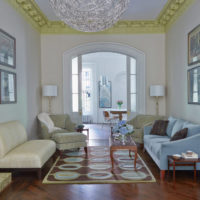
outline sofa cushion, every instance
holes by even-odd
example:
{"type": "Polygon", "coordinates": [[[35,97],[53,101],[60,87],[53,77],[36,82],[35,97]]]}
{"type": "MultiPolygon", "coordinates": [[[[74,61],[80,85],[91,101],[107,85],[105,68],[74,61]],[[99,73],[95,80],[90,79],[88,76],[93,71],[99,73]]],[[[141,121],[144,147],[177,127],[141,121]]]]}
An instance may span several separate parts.
{"type": "Polygon", "coordinates": [[[62,114],[58,115],[58,114],[54,115],[50,115],[50,117],[52,120],[55,126],[60,128],[65,129],[66,125],[66,115],[62,114]]]}
{"type": "Polygon", "coordinates": [[[181,119],[177,119],[177,120],[174,125],[172,131],[171,136],[172,138],[174,134],[182,129],[185,122],[185,121],[181,119]]]}
{"type": "Polygon", "coordinates": [[[167,136],[150,135],[145,135],[144,138],[144,142],[145,144],[149,149],[150,150],[154,153],[157,158],[160,159],[160,154],[161,146],[162,144],[170,141],[170,138],[167,136]]]}
{"type": "Polygon", "coordinates": [[[200,134],[200,125],[196,124],[193,124],[189,122],[185,122],[183,126],[183,128],[188,128],[188,132],[187,137],[189,137],[193,136],[197,134],[200,134]]]}
{"type": "Polygon", "coordinates": [[[85,142],[85,141],[87,138],[87,136],[82,133],[78,132],[72,132],[68,133],[64,132],[66,133],[57,133],[52,135],[52,139],[57,143],[70,143],[81,142],[85,142]]]}
{"type": "Polygon", "coordinates": [[[167,131],[166,132],[169,137],[171,137],[172,131],[173,128],[177,120],[177,119],[170,116],[168,119],[169,123],[168,124],[167,131]]]}
{"type": "Polygon", "coordinates": [[[31,140],[29,141],[24,143],[11,150],[4,158],[0,159],[0,168],[41,168],[44,164],[54,153],[56,149],[56,145],[54,141],[48,140],[31,140]]]}
{"type": "Polygon", "coordinates": [[[11,150],[17,146],[21,144],[22,144],[27,141],[27,136],[25,128],[22,126],[20,122],[16,121],[9,121],[11,122],[1,123],[0,124],[0,158],[2,158],[11,150]]]}
{"type": "Polygon", "coordinates": [[[167,127],[168,123],[168,121],[162,120],[156,120],[154,123],[151,131],[150,134],[157,135],[165,136],[166,134],[167,127]]]}
{"type": "Polygon", "coordinates": [[[185,128],[177,132],[172,136],[174,137],[171,137],[170,141],[173,141],[183,139],[187,137],[188,129],[189,128],[185,128]]]}

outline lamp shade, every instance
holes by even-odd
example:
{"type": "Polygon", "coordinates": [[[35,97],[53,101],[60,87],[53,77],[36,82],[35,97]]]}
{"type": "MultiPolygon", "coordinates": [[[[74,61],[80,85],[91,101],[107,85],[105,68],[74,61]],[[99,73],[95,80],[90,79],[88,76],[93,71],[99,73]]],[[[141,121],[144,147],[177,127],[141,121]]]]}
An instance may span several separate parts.
{"type": "Polygon", "coordinates": [[[158,97],[163,96],[165,96],[165,87],[162,85],[151,85],[150,88],[150,96],[158,97]]]}
{"type": "Polygon", "coordinates": [[[57,96],[57,86],[55,85],[44,85],[42,89],[43,96],[51,97],[56,96],[57,96]]]}

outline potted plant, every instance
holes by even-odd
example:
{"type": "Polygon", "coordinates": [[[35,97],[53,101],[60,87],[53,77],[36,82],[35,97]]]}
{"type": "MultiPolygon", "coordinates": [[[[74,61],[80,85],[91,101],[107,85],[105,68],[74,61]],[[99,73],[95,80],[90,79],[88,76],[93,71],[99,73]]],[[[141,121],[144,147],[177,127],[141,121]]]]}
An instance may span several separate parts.
{"type": "Polygon", "coordinates": [[[119,109],[121,109],[122,103],[123,105],[123,101],[122,100],[118,100],[117,103],[119,109]]]}

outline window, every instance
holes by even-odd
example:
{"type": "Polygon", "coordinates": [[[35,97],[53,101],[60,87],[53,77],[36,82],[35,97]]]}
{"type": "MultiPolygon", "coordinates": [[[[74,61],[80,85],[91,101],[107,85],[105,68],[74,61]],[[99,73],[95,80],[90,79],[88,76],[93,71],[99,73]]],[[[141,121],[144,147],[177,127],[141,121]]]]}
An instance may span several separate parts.
{"type": "Polygon", "coordinates": [[[78,80],[79,75],[78,72],[78,57],[74,58],[72,60],[72,111],[74,112],[78,112],[79,110],[79,95],[78,80]]]}
{"type": "Polygon", "coordinates": [[[84,70],[83,68],[82,75],[82,103],[83,115],[87,115],[91,113],[92,95],[91,97],[92,93],[92,74],[91,69],[85,68],[84,70]]]}
{"type": "Polygon", "coordinates": [[[136,60],[134,58],[130,58],[130,102],[131,112],[136,112],[136,93],[137,95],[136,86],[136,60]]]}

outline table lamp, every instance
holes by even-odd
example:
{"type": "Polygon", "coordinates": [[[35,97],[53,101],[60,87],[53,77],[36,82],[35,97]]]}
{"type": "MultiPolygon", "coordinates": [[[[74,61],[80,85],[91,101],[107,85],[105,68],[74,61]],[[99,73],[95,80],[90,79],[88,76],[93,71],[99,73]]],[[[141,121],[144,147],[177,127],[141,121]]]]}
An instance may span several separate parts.
{"type": "Polygon", "coordinates": [[[51,113],[51,103],[52,97],[56,97],[57,95],[57,86],[55,85],[44,85],[42,89],[42,93],[44,97],[48,97],[48,101],[49,105],[48,108],[48,112],[51,113]]]}
{"type": "Polygon", "coordinates": [[[159,97],[161,97],[165,96],[165,87],[162,85],[151,85],[150,88],[150,96],[155,97],[156,99],[156,115],[159,115],[159,97]]]}

